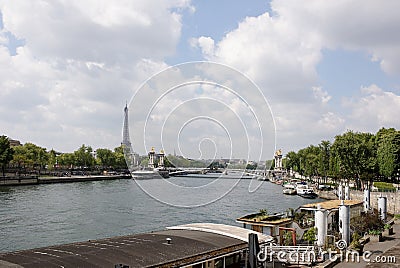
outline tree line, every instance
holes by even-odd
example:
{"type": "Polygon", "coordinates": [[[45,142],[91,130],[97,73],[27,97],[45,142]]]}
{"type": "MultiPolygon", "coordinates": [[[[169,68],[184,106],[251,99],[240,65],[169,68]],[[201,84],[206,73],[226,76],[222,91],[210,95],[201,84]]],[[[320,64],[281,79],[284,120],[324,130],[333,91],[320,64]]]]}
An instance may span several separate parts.
{"type": "Polygon", "coordinates": [[[127,169],[122,146],[117,147],[112,150],[105,148],[99,148],[95,150],[90,146],[84,145],[84,144],[72,153],[59,153],[52,149],[48,150],[32,143],[26,143],[21,146],[15,146],[11,147],[8,137],[4,136],[0,136],[0,162],[2,169],[3,177],[7,168],[22,171],[36,171],[40,174],[44,169],[49,171],[56,170],[81,169],[101,169],[105,170],[120,169],[127,169]]]}
{"type": "Polygon", "coordinates": [[[376,134],[348,131],[341,135],[337,135],[332,143],[326,140],[321,141],[318,145],[311,145],[296,152],[292,151],[288,152],[284,160],[284,164],[287,169],[291,169],[305,176],[338,179],[351,179],[367,181],[372,181],[376,180],[385,181],[394,181],[399,178],[400,168],[400,132],[393,128],[381,128],[376,134]]]}

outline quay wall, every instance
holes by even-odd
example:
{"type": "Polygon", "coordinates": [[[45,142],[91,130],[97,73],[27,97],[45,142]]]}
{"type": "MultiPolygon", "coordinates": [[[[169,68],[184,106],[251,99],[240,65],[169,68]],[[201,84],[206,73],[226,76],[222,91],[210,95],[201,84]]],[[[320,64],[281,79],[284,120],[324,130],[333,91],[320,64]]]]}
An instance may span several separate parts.
{"type": "MultiPolygon", "coordinates": [[[[400,193],[399,191],[395,192],[379,192],[371,191],[370,194],[370,204],[373,209],[377,209],[378,207],[378,197],[383,196],[383,197],[387,197],[387,212],[390,214],[400,214],[400,193]]],[[[363,201],[364,199],[364,191],[352,190],[350,194],[351,199],[363,201]]]]}
{"type": "MultiPolygon", "coordinates": [[[[371,191],[370,194],[370,204],[373,209],[377,209],[378,207],[378,197],[382,195],[382,196],[387,197],[387,212],[390,214],[400,214],[400,193],[399,191],[395,192],[383,192],[371,191]]],[[[364,201],[364,193],[363,191],[355,190],[351,190],[350,194],[350,198],[353,200],[364,201]]],[[[337,199],[337,197],[333,191],[317,191],[317,195],[318,194],[320,198],[329,199],[337,199]]]]}
{"type": "Polygon", "coordinates": [[[5,186],[11,186],[32,185],[42,184],[63,183],[71,183],[76,182],[95,181],[107,180],[126,179],[131,179],[131,175],[99,175],[97,176],[82,176],[60,177],[37,177],[23,178],[25,177],[19,178],[0,178],[0,187],[5,186]]]}

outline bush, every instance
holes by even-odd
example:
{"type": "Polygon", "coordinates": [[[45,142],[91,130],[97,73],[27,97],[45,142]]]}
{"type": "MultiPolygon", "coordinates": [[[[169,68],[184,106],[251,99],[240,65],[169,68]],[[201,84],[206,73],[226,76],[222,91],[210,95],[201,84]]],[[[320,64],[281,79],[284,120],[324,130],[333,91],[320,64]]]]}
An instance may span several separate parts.
{"type": "Polygon", "coordinates": [[[361,237],[360,236],[357,232],[354,232],[352,236],[352,241],[350,245],[353,249],[357,250],[361,250],[363,248],[359,240],[360,240],[361,237]]]}
{"type": "Polygon", "coordinates": [[[392,226],[391,224],[390,224],[385,224],[384,227],[384,229],[388,229],[387,230],[393,227],[392,226]]]}
{"type": "Polygon", "coordinates": [[[382,234],[382,231],[380,230],[371,230],[367,233],[370,235],[378,235],[382,234]]]}
{"type": "Polygon", "coordinates": [[[379,218],[377,214],[372,214],[366,213],[368,214],[363,214],[359,216],[352,218],[350,222],[352,228],[357,231],[363,233],[367,232],[370,230],[383,230],[384,225],[383,221],[379,218]]]}
{"type": "Polygon", "coordinates": [[[303,236],[304,240],[305,240],[309,243],[314,243],[312,242],[316,241],[317,229],[316,227],[312,227],[306,231],[303,236]]]}
{"type": "Polygon", "coordinates": [[[393,186],[393,184],[392,183],[382,182],[375,182],[372,184],[380,190],[388,191],[392,191],[397,189],[393,186]]]}

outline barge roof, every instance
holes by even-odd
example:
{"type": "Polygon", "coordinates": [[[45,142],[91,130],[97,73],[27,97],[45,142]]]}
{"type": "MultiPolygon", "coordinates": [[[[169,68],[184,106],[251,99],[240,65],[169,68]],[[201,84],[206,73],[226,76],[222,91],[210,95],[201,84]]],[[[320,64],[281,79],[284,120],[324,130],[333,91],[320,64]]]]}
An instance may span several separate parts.
{"type": "MultiPolygon", "coordinates": [[[[216,224],[197,224],[171,227],[167,230],[148,233],[131,235],[60,245],[0,254],[0,267],[113,267],[118,264],[129,265],[129,267],[162,267],[179,266],[212,257],[247,248],[247,242],[240,238],[248,235],[248,230],[238,227],[216,224]],[[171,242],[167,243],[167,237],[171,242]]],[[[268,236],[258,233],[260,242],[268,236]]]]}
{"type": "Polygon", "coordinates": [[[306,204],[301,206],[300,209],[302,208],[313,209],[317,209],[319,205],[321,208],[322,209],[330,210],[332,209],[336,209],[340,206],[342,201],[344,202],[344,204],[351,207],[359,205],[362,205],[363,203],[362,201],[352,200],[330,200],[326,201],[315,203],[306,204]]]}

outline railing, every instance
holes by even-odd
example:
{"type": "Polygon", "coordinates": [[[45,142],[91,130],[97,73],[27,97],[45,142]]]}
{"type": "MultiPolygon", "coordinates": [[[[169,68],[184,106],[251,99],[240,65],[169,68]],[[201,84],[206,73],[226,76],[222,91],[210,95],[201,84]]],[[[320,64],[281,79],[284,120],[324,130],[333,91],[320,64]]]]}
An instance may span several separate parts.
{"type": "Polygon", "coordinates": [[[266,260],[269,259],[269,260],[276,259],[280,262],[295,264],[306,264],[308,265],[314,263],[318,260],[318,249],[313,246],[279,246],[271,244],[261,246],[261,254],[258,255],[262,257],[266,260]]]}

